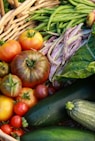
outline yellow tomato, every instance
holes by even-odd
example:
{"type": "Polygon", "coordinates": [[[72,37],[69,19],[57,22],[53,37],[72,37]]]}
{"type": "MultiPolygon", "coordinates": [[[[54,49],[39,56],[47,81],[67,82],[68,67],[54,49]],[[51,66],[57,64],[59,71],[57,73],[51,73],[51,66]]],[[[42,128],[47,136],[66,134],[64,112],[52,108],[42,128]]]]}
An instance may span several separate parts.
{"type": "Polygon", "coordinates": [[[13,114],[14,100],[13,99],[6,96],[0,95],[0,121],[5,121],[9,119],[12,115],[13,114]]]}

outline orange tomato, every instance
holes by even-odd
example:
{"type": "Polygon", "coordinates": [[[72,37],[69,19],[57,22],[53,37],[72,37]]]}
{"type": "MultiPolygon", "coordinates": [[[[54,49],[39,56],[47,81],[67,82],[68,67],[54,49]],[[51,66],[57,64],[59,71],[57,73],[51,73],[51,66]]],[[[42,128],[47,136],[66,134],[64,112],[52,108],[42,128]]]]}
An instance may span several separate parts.
{"type": "Polygon", "coordinates": [[[37,104],[38,101],[35,95],[34,91],[35,90],[27,87],[23,87],[19,94],[16,98],[16,100],[25,102],[29,107],[33,107],[36,103],[37,104]]]}
{"type": "Polygon", "coordinates": [[[13,99],[6,96],[0,95],[0,121],[5,121],[9,119],[13,114],[14,100],[13,99]]]}
{"type": "Polygon", "coordinates": [[[9,62],[17,55],[21,52],[21,46],[18,41],[14,40],[8,40],[8,41],[4,43],[4,44],[0,46],[0,60],[4,61],[9,62]]]}
{"type": "Polygon", "coordinates": [[[25,31],[19,36],[18,41],[19,41],[21,45],[23,50],[27,50],[34,49],[38,50],[42,48],[43,44],[43,38],[41,34],[39,34],[41,33],[37,31],[32,29],[29,29],[25,31]]]}

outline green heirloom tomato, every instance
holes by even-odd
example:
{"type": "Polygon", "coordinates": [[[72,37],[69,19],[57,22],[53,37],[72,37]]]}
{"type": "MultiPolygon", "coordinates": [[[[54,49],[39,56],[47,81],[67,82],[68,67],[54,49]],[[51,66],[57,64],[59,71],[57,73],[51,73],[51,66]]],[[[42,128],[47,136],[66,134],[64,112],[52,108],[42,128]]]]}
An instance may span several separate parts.
{"type": "Polygon", "coordinates": [[[14,97],[18,96],[18,95],[22,88],[22,83],[19,77],[15,75],[11,74],[7,74],[9,75],[4,76],[1,81],[0,89],[3,94],[10,97],[14,97]]]}
{"type": "Polygon", "coordinates": [[[8,63],[4,62],[5,61],[0,61],[0,77],[3,77],[9,73],[9,67],[8,63]]]}

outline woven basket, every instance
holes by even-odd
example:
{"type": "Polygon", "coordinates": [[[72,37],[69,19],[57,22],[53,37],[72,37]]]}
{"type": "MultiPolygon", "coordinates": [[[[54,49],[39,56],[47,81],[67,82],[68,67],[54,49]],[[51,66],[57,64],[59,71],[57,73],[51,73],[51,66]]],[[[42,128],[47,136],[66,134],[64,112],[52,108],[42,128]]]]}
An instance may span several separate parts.
{"type": "MultiPolygon", "coordinates": [[[[47,7],[51,7],[55,6],[59,4],[59,0],[54,0],[56,1],[52,0],[25,0],[25,2],[21,3],[18,2],[18,0],[8,0],[9,3],[13,5],[14,8],[5,14],[4,7],[4,5],[3,0],[0,0],[0,40],[7,41],[9,39],[17,39],[20,34],[28,28],[34,28],[32,27],[36,26],[34,22],[33,21],[29,22],[26,21],[26,20],[29,16],[30,13],[38,9],[47,7]]],[[[0,130],[0,141],[18,141],[12,137],[11,136],[6,134],[0,130]]]]}
{"type": "Polygon", "coordinates": [[[0,132],[0,141],[17,141],[17,140],[9,135],[5,134],[1,129],[0,132]]]}
{"type": "MultiPolygon", "coordinates": [[[[25,18],[26,20],[29,16],[29,13],[34,11],[35,10],[39,9],[43,7],[52,7],[59,4],[59,0],[54,0],[56,1],[52,0],[26,0],[26,1],[22,3],[14,4],[16,5],[15,7],[17,8],[13,9],[4,15],[4,11],[2,7],[2,14],[3,12],[2,16],[3,15],[0,20],[0,40],[4,39],[3,40],[5,41],[9,39],[17,39],[17,38],[19,35],[20,34],[27,28],[31,28],[32,26],[32,29],[35,25],[35,23],[33,22],[26,22],[25,18]]],[[[7,0],[9,1],[11,0],[7,0]]]]}

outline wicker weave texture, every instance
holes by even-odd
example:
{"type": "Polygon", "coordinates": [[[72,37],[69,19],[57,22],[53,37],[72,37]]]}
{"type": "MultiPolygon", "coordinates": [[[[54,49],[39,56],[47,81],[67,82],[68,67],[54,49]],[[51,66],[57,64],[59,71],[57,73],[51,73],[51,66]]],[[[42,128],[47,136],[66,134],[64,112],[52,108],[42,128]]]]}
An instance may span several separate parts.
{"type": "Polygon", "coordinates": [[[29,16],[30,12],[32,12],[43,7],[51,7],[59,4],[59,1],[57,0],[53,1],[55,0],[47,0],[49,1],[45,0],[26,0],[26,1],[20,4],[19,5],[16,9],[11,10],[2,17],[1,16],[0,23],[0,40],[4,40],[5,41],[9,39],[17,39],[18,36],[24,31],[28,28],[32,28],[36,25],[35,24],[33,21],[29,22],[26,21],[26,20],[29,16]]]}

